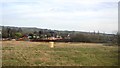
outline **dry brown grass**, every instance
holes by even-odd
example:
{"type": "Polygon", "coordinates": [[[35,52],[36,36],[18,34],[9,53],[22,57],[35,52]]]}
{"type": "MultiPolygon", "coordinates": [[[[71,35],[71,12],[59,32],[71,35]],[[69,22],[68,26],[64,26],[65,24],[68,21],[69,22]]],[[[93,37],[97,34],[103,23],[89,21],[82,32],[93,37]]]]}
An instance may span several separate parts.
{"type": "Polygon", "coordinates": [[[80,66],[113,66],[111,65],[115,66],[118,65],[118,61],[117,46],[104,46],[103,44],[89,43],[55,43],[55,48],[50,48],[49,43],[45,42],[37,42],[19,41],[3,41],[2,44],[2,53],[3,59],[2,57],[3,64],[1,65],[6,66],[47,66],[45,65],[50,66],[73,66],[71,65],[80,66]]]}

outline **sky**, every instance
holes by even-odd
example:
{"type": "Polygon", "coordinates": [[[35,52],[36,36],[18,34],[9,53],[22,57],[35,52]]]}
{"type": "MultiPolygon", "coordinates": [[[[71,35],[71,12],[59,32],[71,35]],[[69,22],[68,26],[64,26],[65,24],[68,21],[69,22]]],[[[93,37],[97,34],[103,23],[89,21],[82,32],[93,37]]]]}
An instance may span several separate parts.
{"type": "Polygon", "coordinates": [[[98,31],[102,33],[116,33],[118,30],[118,1],[120,0],[4,0],[0,1],[0,25],[9,26],[27,27],[33,27],[49,29],[56,30],[61,30],[78,31],[82,31],[91,32],[95,31],[98,32],[98,31]]]}

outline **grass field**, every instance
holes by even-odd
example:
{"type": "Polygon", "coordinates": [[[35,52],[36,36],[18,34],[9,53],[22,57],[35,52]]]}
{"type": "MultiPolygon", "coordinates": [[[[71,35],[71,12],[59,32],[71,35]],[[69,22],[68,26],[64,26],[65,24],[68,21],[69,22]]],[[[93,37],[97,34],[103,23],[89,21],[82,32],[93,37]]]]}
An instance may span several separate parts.
{"type": "Polygon", "coordinates": [[[34,42],[16,41],[3,41],[2,44],[2,65],[5,66],[117,66],[118,64],[118,52],[117,54],[118,49],[117,46],[104,46],[103,44],[87,43],[55,43],[55,48],[50,48],[49,43],[45,42],[34,42]]]}

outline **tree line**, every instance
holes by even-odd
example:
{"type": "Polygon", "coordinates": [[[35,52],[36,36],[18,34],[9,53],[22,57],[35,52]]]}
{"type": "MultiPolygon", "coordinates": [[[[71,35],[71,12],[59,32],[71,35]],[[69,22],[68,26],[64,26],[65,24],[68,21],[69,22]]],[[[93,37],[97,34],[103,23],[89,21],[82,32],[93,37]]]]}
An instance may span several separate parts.
{"type": "Polygon", "coordinates": [[[82,42],[97,43],[112,43],[117,44],[119,42],[118,37],[119,39],[119,35],[117,34],[108,34],[102,33],[96,32],[98,33],[93,32],[93,33],[88,32],[84,32],[70,31],[62,31],[52,30],[42,29],[36,30],[36,29],[32,31],[30,31],[28,30],[30,29],[26,29],[29,31],[25,31],[25,30],[19,27],[14,28],[12,27],[8,27],[2,26],[2,38],[16,39],[21,38],[25,36],[28,36],[30,40],[31,39],[38,39],[52,37],[61,38],[63,39],[58,41],[65,42],[82,42]]]}

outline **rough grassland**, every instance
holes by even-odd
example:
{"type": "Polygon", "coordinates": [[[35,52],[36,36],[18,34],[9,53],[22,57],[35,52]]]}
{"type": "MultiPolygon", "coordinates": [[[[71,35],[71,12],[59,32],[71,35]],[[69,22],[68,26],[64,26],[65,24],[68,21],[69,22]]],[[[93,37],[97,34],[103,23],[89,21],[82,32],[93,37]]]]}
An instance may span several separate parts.
{"type": "Polygon", "coordinates": [[[117,46],[104,46],[103,44],[85,43],[55,43],[55,48],[51,48],[49,47],[49,43],[45,42],[34,42],[16,41],[3,41],[2,44],[2,65],[5,66],[114,66],[118,65],[118,55],[117,50],[118,50],[117,46]]]}

